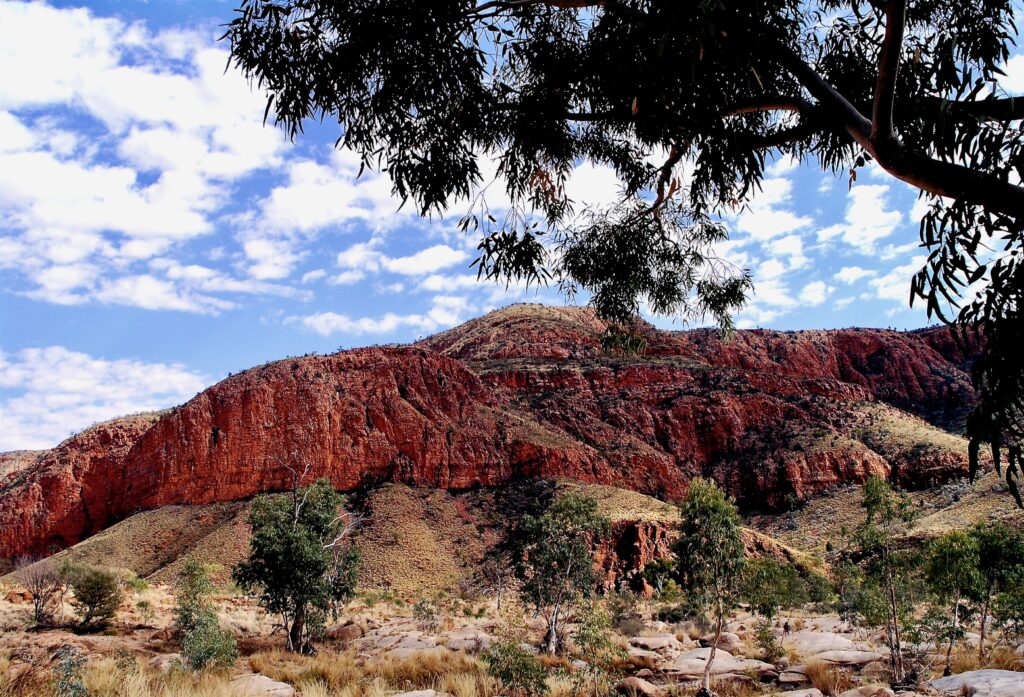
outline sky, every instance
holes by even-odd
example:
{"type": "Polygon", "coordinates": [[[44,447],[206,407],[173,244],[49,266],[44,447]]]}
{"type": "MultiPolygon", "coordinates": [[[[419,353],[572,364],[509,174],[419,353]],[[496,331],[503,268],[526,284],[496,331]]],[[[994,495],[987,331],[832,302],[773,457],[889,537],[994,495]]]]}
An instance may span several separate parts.
{"type": "MultiPolygon", "coordinates": [[[[232,372],[285,356],[416,340],[512,302],[567,303],[557,292],[480,283],[470,267],[479,239],[455,229],[466,206],[457,202],[444,218],[422,219],[393,196],[388,178],[370,171],[357,178],[358,159],[334,148],[338,126],[314,125],[293,144],[263,120],[264,99],[227,65],[227,45],[216,40],[238,1],[95,2],[87,4],[0,2],[0,450],[47,448],[96,421],[181,403],[232,372]]],[[[822,173],[816,166],[783,160],[771,164],[763,187],[747,209],[726,220],[733,235],[721,251],[730,262],[753,273],[755,294],[737,318],[738,326],[789,330],[856,326],[914,328],[929,324],[921,308],[908,307],[910,278],[923,262],[916,225],[923,210],[914,190],[877,170],[861,171],[856,182],[822,173]]],[[[619,193],[609,169],[581,162],[569,181],[568,195],[581,204],[610,204],[619,193]]],[[[1024,55],[1012,56],[1003,87],[1013,94],[1024,93],[1024,55]]],[[[673,318],[649,318],[662,328],[687,328],[673,318]]]]}

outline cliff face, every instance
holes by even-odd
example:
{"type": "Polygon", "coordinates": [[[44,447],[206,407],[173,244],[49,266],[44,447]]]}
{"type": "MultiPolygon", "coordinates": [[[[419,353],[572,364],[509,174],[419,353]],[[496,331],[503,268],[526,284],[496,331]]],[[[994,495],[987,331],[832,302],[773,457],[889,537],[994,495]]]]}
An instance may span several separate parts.
{"type": "Polygon", "coordinates": [[[967,472],[964,443],[938,429],[961,423],[973,397],[965,371],[970,360],[940,333],[855,330],[787,333],[760,331],[738,332],[727,342],[711,331],[665,332],[641,326],[649,344],[644,357],[608,357],[600,350],[601,323],[585,310],[513,305],[410,347],[366,349],[280,361],[233,376],[166,414],[96,426],[0,476],[0,558],[69,545],[137,511],[169,504],[224,502],[287,488],[306,467],[309,477],[327,476],[343,491],[390,481],[453,490],[499,485],[520,476],[565,477],[623,487],[669,499],[679,498],[694,475],[714,476],[747,508],[778,508],[831,487],[879,474],[913,487],[935,483],[967,472]]]}

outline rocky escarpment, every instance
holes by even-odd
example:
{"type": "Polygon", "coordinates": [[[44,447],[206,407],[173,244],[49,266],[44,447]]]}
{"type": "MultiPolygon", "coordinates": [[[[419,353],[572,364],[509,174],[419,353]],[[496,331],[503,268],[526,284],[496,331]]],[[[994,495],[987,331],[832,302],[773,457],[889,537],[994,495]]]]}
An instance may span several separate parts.
{"type": "Polygon", "coordinates": [[[329,477],[340,490],[351,490],[391,482],[453,490],[499,485],[520,477],[561,477],[628,488],[667,499],[679,498],[694,475],[714,476],[747,508],[779,508],[835,486],[878,474],[917,487],[962,475],[967,470],[964,443],[940,429],[961,422],[973,398],[965,370],[969,358],[956,354],[933,333],[851,330],[828,332],[738,332],[728,341],[709,331],[663,332],[644,325],[648,348],[644,356],[614,357],[600,351],[601,323],[585,310],[524,305],[498,311],[410,347],[366,349],[280,361],[234,375],[160,417],[95,426],[0,480],[0,558],[70,545],[135,512],[170,504],[196,504],[235,500],[290,487],[298,474],[329,477]]]}

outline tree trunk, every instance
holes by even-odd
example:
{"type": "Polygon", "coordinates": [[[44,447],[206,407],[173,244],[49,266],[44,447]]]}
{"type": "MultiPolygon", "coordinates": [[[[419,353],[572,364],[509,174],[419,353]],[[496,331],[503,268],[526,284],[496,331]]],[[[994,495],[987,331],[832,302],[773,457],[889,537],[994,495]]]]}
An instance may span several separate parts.
{"type": "Polygon", "coordinates": [[[717,615],[715,635],[708,658],[705,665],[702,681],[702,687],[705,693],[710,693],[710,680],[712,663],[715,657],[718,642],[722,632],[724,610],[719,602],[717,615]]]}
{"type": "Polygon", "coordinates": [[[944,676],[951,676],[951,655],[955,641],[955,637],[959,626],[959,607],[960,595],[958,591],[954,598],[953,619],[953,627],[948,642],[944,672],[944,676]]]}
{"type": "Polygon", "coordinates": [[[978,658],[980,663],[984,661],[984,652],[987,624],[987,620],[989,612],[991,598],[993,593],[993,588],[991,584],[987,589],[980,620],[978,658]]]}
{"type": "Polygon", "coordinates": [[[289,651],[298,652],[302,650],[302,641],[304,628],[305,612],[305,608],[301,606],[297,609],[288,634],[289,651]]]}
{"type": "Polygon", "coordinates": [[[903,660],[899,623],[898,606],[895,587],[890,573],[886,575],[890,606],[890,611],[892,631],[892,645],[891,647],[894,679],[897,684],[901,684],[905,682],[906,677],[903,660]]]}
{"type": "Polygon", "coordinates": [[[556,605],[552,614],[549,619],[549,625],[545,643],[545,649],[548,654],[552,655],[556,654],[558,647],[557,625],[560,611],[560,607],[556,605]]]}
{"type": "Polygon", "coordinates": [[[497,611],[500,612],[501,608],[501,604],[503,585],[503,577],[499,576],[497,583],[497,611]]]}

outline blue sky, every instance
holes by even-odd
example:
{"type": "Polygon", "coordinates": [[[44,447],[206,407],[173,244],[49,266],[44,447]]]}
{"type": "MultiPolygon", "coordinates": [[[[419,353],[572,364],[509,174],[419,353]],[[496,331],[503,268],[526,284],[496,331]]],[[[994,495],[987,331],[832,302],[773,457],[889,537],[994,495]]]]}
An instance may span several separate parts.
{"type": "MultiPolygon", "coordinates": [[[[86,425],[116,415],[177,404],[229,373],[282,356],[371,344],[412,341],[513,301],[565,302],[554,292],[478,284],[470,268],[477,240],[454,229],[465,203],[457,203],[442,220],[425,221],[398,205],[385,178],[371,172],[358,179],[356,157],[332,148],[338,132],[330,126],[315,127],[294,144],[261,123],[264,103],[233,70],[225,73],[226,46],[215,41],[236,2],[150,2],[95,2],[88,6],[0,1],[0,450],[49,447],[86,425]]],[[[863,171],[853,187],[812,167],[777,161],[750,208],[727,221],[734,234],[721,253],[754,273],[756,292],[737,324],[785,329],[867,326],[919,327],[927,323],[921,310],[907,308],[909,279],[919,263],[916,192],[880,172],[863,171]]],[[[569,195],[582,203],[607,204],[618,194],[614,178],[607,169],[582,163],[570,182],[569,195]]],[[[1013,57],[1005,86],[1012,93],[1024,92],[1024,56],[1013,57]]],[[[656,324],[682,328],[664,317],[656,324]]]]}

